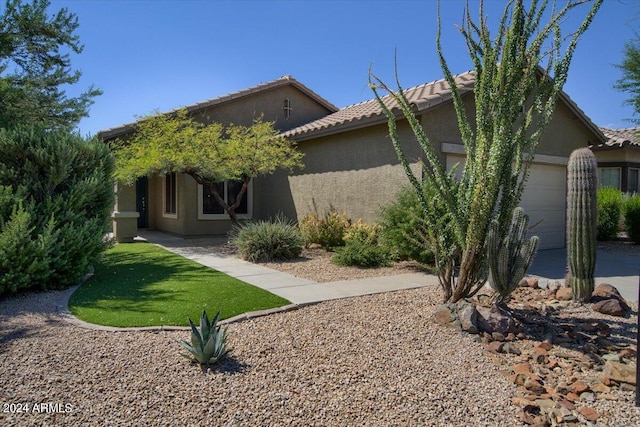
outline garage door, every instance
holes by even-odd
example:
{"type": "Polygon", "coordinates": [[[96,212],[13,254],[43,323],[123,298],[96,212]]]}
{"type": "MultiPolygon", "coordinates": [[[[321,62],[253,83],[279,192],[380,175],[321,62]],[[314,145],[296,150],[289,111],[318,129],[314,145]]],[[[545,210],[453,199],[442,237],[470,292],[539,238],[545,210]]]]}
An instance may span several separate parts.
{"type": "MultiPolygon", "coordinates": [[[[565,237],[566,177],[566,166],[551,164],[533,164],[530,170],[530,176],[520,204],[524,209],[530,220],[529,226],[537,225],[531,230],[531,234],[540,236],[540,249],[565,248],[565,237]]],[[[464,156],[447,154],[447,171],[455,164],[460,163],[460,170],[464,162],[464,156]]]]}

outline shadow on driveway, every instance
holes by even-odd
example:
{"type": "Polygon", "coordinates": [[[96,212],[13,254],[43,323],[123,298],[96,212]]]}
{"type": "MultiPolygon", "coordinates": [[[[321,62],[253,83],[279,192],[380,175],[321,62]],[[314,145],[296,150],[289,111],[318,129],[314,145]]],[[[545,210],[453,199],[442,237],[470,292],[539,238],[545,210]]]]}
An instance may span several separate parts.
{"type": "MultiPolygon", "coordinates": [[[[640,268],[640,260],[638,256],[634,255],[626,255],[601,251],[598,251],[596,257],[596,285],[603,283],[608,283],[616,287],[625,299],[632,301],[638,301],[638,292],[640,268]]],[[[566,249],[551,249],[538,251],[531,267],[528,271],[529,275],[537,276],[547,279],[564,279],[567,262],[567,256],[566,249]]],[[[545,280],[541,280],[541,285],[545,284],[545,280]]]]}

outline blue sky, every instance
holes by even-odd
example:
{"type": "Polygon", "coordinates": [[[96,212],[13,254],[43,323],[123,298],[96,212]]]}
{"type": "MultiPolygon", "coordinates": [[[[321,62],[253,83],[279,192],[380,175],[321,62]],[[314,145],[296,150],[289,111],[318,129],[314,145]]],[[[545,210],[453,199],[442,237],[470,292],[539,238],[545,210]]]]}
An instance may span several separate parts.
{"type": "MultiPolygon", "coordinates": [[[[83,53],[72,58],[73,68],[83,72],[81,83],[67,91],[71,95],[93,84],[104,92],[91,108],[90,117],[81,120],[79,130],[85,136],[130,122],[155,110],[167,111],[256,85],[289,74],[338,107],[342,107],[373,98],[367,83],[369,66],[389,84],[394,80],[394,55],[397,50],[399,77],[404,88],[442,78],[436,54],[436,1],[269,1],[51,0],[51,11],[66,7],[78,16],[80,27],[77,33],[85,47],[83,53]]],[[[632,39],[640,23],[640,3],[636,0],[606,0],[587,34],[583,37],[574,57],[565,91],[597,125],[617,128],[632,126],[633,110],[623,103],[627,96],[611,87],[621,74],[615,65],[621,63],[624,42],[632,39]]],[[[444,52],[453,73],[461,73],[472,68],[463,40],[455,27],[461,23],[465,1],[443,0],[441,6],[444,52]]],[[[505,0],[485,0],[485,11],[490,23],[499,19],[505,0]]],[[[472,13],[477,17],[478,1],[470,0],[472,13]]],[[[583,17],[587,8],[579,8],[572,16],[583,17]]],[[[569,19],[567,24],[576,27],[579,19],[569,19]]]]}

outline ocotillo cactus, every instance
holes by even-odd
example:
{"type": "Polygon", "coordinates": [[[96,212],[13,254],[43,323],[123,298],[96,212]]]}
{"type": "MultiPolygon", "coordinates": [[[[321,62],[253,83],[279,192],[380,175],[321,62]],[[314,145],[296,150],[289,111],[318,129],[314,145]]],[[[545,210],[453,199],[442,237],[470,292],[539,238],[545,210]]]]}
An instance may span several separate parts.
{"type": "Polygon", "coordinates": [[[568,267],[567,284],[571,286],[574,300],[585,302],[589,301],[594,288],[594,275],[596,254],[595,247],[597,222],[597,162],[595,156],[589,148],[581,148],[572,152],[568,165],[567,206],[567,227],[568,267]]]}
{"type": "Polygon", "coordinates": [[[525,242],[526,229],[528,222],[528,218],[520,206],[513,210],[512,219],[508,233],[504,239],[500,239],[499,225],[496,219],[491,224],[487,239],[487,253],[489,268],[489,284],[496,293],[496,302],[499,303],[516,289],[530,265],[537,250],[539,241],[538,235],[525,242]]]}

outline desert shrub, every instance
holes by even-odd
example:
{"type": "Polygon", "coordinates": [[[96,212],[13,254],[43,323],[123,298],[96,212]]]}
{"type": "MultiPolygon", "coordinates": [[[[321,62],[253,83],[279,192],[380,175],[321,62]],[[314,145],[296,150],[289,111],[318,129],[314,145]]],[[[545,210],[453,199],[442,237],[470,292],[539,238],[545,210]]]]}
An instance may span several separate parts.
{"type": "Polygon", "coordinates": [[[312,244],[318,244],[324,249],[328,250],[345,245],[344,236],[351,224],[345,213],[341,214],[332,209],[321,218],[315,213],[306,215],[298,222],[298,227],[301,234],[307,247],[312,244]]]}
{"type": "Polygon", "coordinates": [[[20,276],[18,284],[0,290],[0,294],[9,294],[21,289],[60,289],[77,283],[106,246],[104,236],[110,224],[110,213],[113,206],[113,159],[106,145],[96,140],[86,140],[78,135],[63,131],[47,131],[35,128],[25,127],[0,131],[0,234],[3,254],[0,269],[0,282],[7,283],[20,276]],[[23,239],[24,248],[18,247],[17,238],[23,239]]]}
{"type": "Polygon", "coordinates": [[[637,244],[640,244],[640,193],[630,197],[625,201],[624,208],[624,212],[626,228],[630,240],[637,244]]]}
{"type": "Polygon", "coordinates": [[[302,250],[303,240],[299,234],[294,223],[279,216],[275,220],[251,222],[242,226],[235,226],[232,232],[231,242],[236,248],[240,256],[244,259],[253,262],[259,262],[282,261],[292,259],[299,256],[302,250]]]}
{"type": "Polygon", "coordinates": [[[381,228],[380,237],[382,243],[396,259],[404,260],[411,259],[423,264],[433,264],[434,258],[432,248],[428,240],[428,228],[425,213],[420,205],[417,194],[412,187],[405,187],[398,192],[393,201],[382,209],[380,222],[381,228]]]}
{"type": "Polygon", "coordinates": [[[386,266],[390,264],[390,257],[387,249],[379,244],[379,238],[380,226],[375,224],[367,224],[359,219],[356,223],[349,227],[345,233],[344,237],[345,245],[336,249],[336,253],[332,258],[332,262],[338,265],[347,266],[356,266],[368,268],[386,266]]]}
{"type": "Polygon", "coordinates": [[[620,190],[610,187],[603,187],[598,190],[597,197],[597,239],[601,241],[606,241],[615,239],[618,233],[623,201],[623,196],[620,190]]]}

